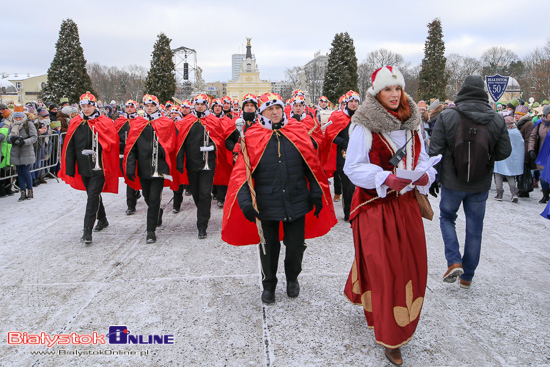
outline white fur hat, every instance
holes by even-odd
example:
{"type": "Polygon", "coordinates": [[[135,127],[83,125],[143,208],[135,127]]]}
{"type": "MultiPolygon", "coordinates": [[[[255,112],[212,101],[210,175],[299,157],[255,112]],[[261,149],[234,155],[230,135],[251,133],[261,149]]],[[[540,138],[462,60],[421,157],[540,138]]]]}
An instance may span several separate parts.
{"type": "Polygon", "coordinates": [[[369,88],[368,91],[371,95],[376,96],[380,91],[386,87],[391,86],[398,85],[404,88],[406,83],[402,74],[396,67],[389,66],[385,66],[378,69],[373,73],[371,77],[372,83],[372,87],[369,88]]]}

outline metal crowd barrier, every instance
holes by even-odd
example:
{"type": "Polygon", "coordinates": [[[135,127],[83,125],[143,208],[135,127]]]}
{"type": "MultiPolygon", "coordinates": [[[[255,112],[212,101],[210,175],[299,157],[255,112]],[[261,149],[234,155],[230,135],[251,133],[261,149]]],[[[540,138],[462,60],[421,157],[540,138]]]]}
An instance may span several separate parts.
{"type": "MultiPolygon", "coordinates": [[[[59,164],[61,160],[62,143],[66,133],[60,134],[56,133],[45,135],[39,135],[37,142],[34,146],[35,158],[36,156],[35,163],[32,165],[30,173],[44,170],[46,176],[54,178],[59,181],[56,175],[50,170],[59,164]]],[[[2,169],[3,172],[0,175],[0,180],[8,180],[17,177],[16,167],[13,164],[2,169]]],[[[3,160],[1,148],[0,150],[0,162],[2,158],[3,160]]]]}

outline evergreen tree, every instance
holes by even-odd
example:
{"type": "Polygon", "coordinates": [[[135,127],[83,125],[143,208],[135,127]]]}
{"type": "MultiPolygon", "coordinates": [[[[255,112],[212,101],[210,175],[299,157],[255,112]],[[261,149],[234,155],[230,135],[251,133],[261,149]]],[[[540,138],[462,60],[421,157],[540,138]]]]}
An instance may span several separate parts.
{"type": "Polygon", "coordinates": [[[353,40],[346,31],[345,33],[336,34],[332,43],[323,85],[323,93],[332,103],[337,104],[340,96],[351,90],[358,91],[358,70],[357,59],[353,40]]]}
{"type": "Polygon", "coordinates": [[[145,93],[155,95],[159,100],[163,105],[167,100],[172,100],[176,90],[175,67],[173,59],[174,54],[170,47],[171,40],[164,33],[160,33],[154,47],[152,55],[151,64],[145,83],[145,93]]]}
{"type": "Polygon", "coordinates": [[[58,103],[62,97],[67,97],[70,103],[77,103],[81,95],[89,91],[94,93],[91,80],[86,68],[86,61],[82,47],[79,38],[78,27],[73,20],[68,19],[62,21],[58,40],[56,44],[56,53],[47,73],[47,82],[40,95],[42,99],[58,103]]]}
{"type": "Polygon", "coordinates": [[[421,70],[419,74],[419,84],[418,99],[428,100],[431,98],[437,98],[444,101],[447,98],[446,93],[447,80],[445,50],[445,45],[442,39],[443,37],[441,21],[437,18],[428,24],[428,36],[425,44],[424,53],[425,53],[421,66],[421,70]]]}

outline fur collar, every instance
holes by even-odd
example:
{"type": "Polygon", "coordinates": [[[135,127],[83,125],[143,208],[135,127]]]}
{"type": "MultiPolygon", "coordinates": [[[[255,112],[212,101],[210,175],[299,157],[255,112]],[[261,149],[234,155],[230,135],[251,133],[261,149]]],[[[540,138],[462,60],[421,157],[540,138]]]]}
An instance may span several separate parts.
{"type": "Polygon", "coordinates": [[[95,109],[93,113],[89,116],[85,116],[83,112],[80,112],[80,116],[81,116],[83,120],[93,120],[99,118],[101,115],[99,111],[100,110],[95,109]]]}
{"type": "Polygon", "coordinates": [[[365,100],[359,107],[353,116],[351,122],[355,124],[361,125],[373,132],[378,133],[385,132],[389,132],[402,129],[406,129],[413,130],[417,129],[421,121],[419,111],[417,105],[407,93],[406,98],[412,113],[411,117],[402,123],[388,112],[371,94],[367,92],[365,100]]]}

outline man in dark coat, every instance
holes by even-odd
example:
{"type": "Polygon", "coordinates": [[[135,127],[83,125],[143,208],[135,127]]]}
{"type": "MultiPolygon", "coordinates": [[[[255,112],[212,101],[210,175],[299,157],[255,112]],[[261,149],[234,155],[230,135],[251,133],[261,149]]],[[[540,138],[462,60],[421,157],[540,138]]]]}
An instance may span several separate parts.
{"type": "Polygon", "coordinates": [[[433,156],[442,154],[443,156],[439,169],[439,176],[442,187],[440,206],[440,225],[445,246],[445,254],[448,265],[448,269],[443,278],[444,282],[453,283],[460,276],[460,286],[465,289],[469,288],[480,258],[483,223],[487,199],[493,175],[494,162],[506,159],[511,154],[512,149],[505,121],[503,117],[492,109],[489,104],[488,96],[484,89],[484,82],[481,76],[470,75],[465,79],[455,101],[457,108],[448,108],[439,115],[435,121],[432,134],[429,154],[433,156]],[[489,149],[490,159],[485,175],[474,182],[464,182],[459,179],[454,167],[454,149],[458,124],[464,117],[481,125],[485,125],[489,133],[490,143],[489,149]],[[466,236],[464,248],[464,257],[460,254],[455,225],[458,210],[462,203],[466,217],[466,236]]]}

